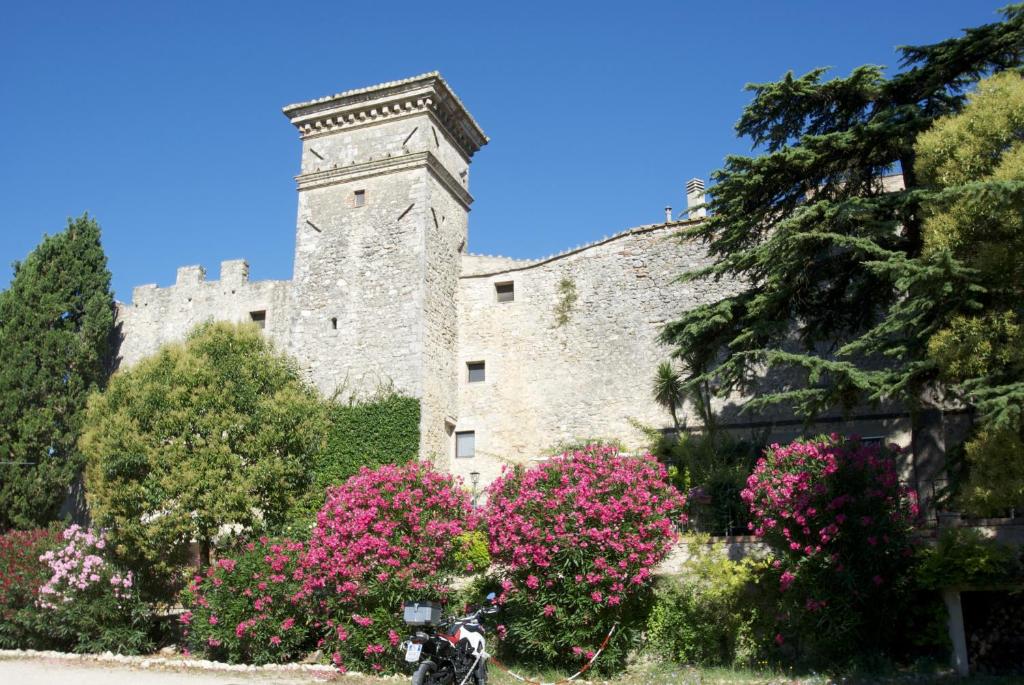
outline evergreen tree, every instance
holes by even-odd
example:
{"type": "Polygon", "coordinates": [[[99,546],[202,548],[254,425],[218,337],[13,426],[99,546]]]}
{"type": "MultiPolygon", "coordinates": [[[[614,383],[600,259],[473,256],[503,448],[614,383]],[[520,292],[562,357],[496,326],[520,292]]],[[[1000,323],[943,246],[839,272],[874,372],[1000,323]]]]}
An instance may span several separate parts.
{"type": "MultiPolygon", "coordinates": [[[[931,45],[901,48],[902,70],[888,78],[878,66],[861,66],[844,78],[824,80],[825,69],[749,87],[755,94],[736,127],[763,154],[727,157],[724,168],[712,174],[708,219],[685,229],[683,238],[702,240],[715,260],[711,266],[685,275],[687,279],[733,279],[741,285],[733,295],[689,311],[662,331],[663,340],[676,346],[677,356],[701,361],[688,367],[687,384],[712,386],[720,395],[755,388],[748,409],[783,402],[801,416],[814,416],[831,407],[850,408],[865,401],[897,400],[918,408],[936,387],[937,367],[927,353],[928,341],[954,313],[973,306],[980,293],[971,268],[947,253],[923,254],[923,204],[942,192],[922,185],[915,172],[915,141],[937,118],[962,111],[968,90],[985,74],[1019,68],[1024,54],[1024,5],[1005,8],[1003,21],[966,30],[962,36],[931,45]],[[786,384],[781,390],[756,388],[766,371],[786,370],[786,384]],[[885,175],[901,171],[905,188],[883,182],[885,175]]],[[[1019,194],[1022,188],[1007,184],[1004,191],[1019,194]]]]}
{"type": "Polygon", "coordinates": [[[46,238],[23,262],[14,264],[14,276],[9,288],[0,294],[0,529],[37,527],[55,518],[83,462],[76,445],[88,394],[104,385],[108,373],[114,315],[109,273],[100,240],[100,226],[86,215],[70,221],[65,231],[46,238]]]}

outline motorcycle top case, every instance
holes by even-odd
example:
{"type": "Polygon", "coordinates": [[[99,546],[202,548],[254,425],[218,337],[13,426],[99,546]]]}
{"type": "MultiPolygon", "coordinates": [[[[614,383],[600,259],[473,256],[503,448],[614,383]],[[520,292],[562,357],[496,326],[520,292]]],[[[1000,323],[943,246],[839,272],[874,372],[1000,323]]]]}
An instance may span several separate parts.
{"type": "Polygon", "coordinates": [[[404,603],[404,620],[406,624],[413,625],[434,625],[440,622],[441,616],[441,605],[436,602],[407,602],[404,603]]]}

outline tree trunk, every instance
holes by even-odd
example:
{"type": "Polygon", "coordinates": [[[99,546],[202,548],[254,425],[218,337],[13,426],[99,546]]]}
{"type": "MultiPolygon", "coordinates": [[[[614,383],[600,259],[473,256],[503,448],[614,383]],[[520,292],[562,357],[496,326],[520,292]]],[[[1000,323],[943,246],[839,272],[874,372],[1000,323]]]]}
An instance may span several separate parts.
{"type": "Polygon", "coordinates": [[[925,403],[911,414],[912,428],[911,446],[912,452],[912,485],[917,494],[922,516],[933,521],[936,513],[934,499],[936,489],[945,485],[947,477],[945,440],[943,414],[942,410],[925,403]]]}
{"type": "Polygon", "coordinates": [[[211,562],[211,543],[209,538],[207,535],[203,535],[200,542],[200,568],[203,569],[207,568],[211,562]]]}

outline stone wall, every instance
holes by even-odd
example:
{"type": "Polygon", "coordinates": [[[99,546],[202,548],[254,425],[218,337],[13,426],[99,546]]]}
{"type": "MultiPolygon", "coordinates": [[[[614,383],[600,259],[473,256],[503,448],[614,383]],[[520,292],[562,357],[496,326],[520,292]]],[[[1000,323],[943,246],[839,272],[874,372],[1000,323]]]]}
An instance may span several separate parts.
{"type": "Polygon", "coordinates": [[[651,389],[657,364],[669,358],[670,350],[656,340],[664,324],[685,309],[721,298],[732,286],[727,282],[679,283],[678,275],[707,263],[706,252],[696,243],[680,245],[676,235],[684,223],[639,227],[589,246],[522,266],[507,266],[486,272],[484,259],[474,256],[463,258],[468,267],[459,283],[459,412],[456,430],[475,432],[476,458],[455,461],[454,470],[462,475],[477,470],[483,483],[492,480],[504,461],[520,461],[541,455],[545,449],[561,441],[598,437],[623,439],[630,448],[644,447],[646,439],[634,422],[660,428],[672,425],[668,413],[654,402],[651,389]],[[564,324],[558,325],[556,314],[563,280],[575,290],[576,300],[564,324]],[[469,384],[466,363],[484,361],[486,381],[469,384]],[[495,283],[514,283],[514,302],[498,303],[495,283]]]}
{"type": "Polygon", "coordinates": [[[160,288],[155,285],[145,285],[134,288],[131,304],[118,303],[117,321],[122,339],[118,360],[119,366],[129,366],[154,353],[164,344],[183,340],[195,326],[210,320],[243,322],[252,321],[254,312],[265,313],[265,333],[282,351],[286,349],[291,315],[290,282],[269,280],[252,282],[248,280],[248,264],[243,260],[222,261],[220,280],[206,280],[204,269],[198,265],[178,268],[176,282],[173,286],[160,288]]]}

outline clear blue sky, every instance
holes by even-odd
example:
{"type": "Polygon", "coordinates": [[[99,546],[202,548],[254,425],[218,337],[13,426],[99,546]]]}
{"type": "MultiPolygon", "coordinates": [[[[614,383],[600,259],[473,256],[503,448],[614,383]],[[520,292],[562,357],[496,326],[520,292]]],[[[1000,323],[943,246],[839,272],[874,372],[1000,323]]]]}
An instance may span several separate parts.
{"type": "Polygon", "coordinates": [[[439,69],[490,137],[491,143],[474,156],[469,251],[520,257],[542,256],[634,226],[661,221],[666,203],[681,209],[687,178],[706,175],[729,153],[749,150],[732,129],[748,96],[742,86],[819,66],[834,66],[839,74],[865,62],[896,67],[896,45],[943,40],[968,27],[995,20],[1004,0],[916,0],[688,2],[341,2],[103,2],[9,2],[0,25],[0,288],[9,283],[9,263],[27,254],[44,233],[60,231],[68,218],[87,211],[100,221],[118,299],[128,301],[134,284],[173,282],[177,265],[202,263],[215,278],[220,260],[247,257],[255,279],[291,276],[299,140],[280,110],[286,104],[439,69]]]}

